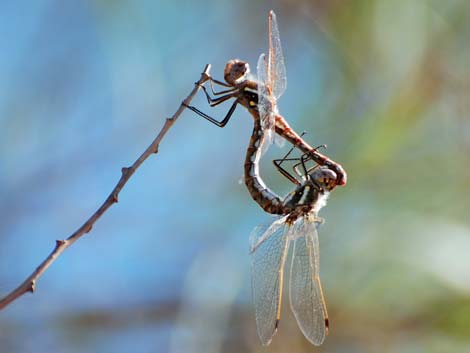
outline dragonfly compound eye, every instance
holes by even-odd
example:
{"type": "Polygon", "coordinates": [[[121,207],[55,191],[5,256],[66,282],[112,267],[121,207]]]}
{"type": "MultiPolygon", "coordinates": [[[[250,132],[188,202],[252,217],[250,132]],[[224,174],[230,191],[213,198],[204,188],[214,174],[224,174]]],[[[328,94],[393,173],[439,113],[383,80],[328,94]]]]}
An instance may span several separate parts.
{"type": "Polygon", "coordinates": [[[227,83],[234,86],[246,80],[247,76],[250,71],[249,65],[248,63],[238,59],[234,59],[229,61],[228,61],[225,67],[224,72],[224,78],[227,83]]]}
{"type": "Polygon", "coordinates": [[[315,182],[321,186],[326,188],[328,190],[332,190],[336,185],[336,181],[337,177],[336,173],[333,170],[323,167],[314,170],[310,175],[311,179],[315,182]]]}

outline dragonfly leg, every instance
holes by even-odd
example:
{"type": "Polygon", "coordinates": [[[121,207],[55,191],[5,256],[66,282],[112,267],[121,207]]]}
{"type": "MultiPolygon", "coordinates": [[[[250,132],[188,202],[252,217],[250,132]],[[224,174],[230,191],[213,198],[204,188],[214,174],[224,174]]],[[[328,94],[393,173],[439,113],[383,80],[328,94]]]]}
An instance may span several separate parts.
{"type": "Polygon", "coordinates": [[[287,158],[283,158],[281,159],[277,159],[273,160],[273,163],[281,174],[294,184],[299,185],[301,184],[296,178],[283,167],[282,168],[281,164],[286,161],[298,161],[298,158],[293,158],[285,159],[287,158]]]}
{"type": "MultiPolygon", "coordinates": [[[[296,162],[292,167],[293,172],[300,178],[308,178],[308,175],[316,168],[318,168],[318,164],[308,169],[306,163],[311,160],[313,161],[310,151],[303,154],[298,158],[286,158],[291,154],[293,149],[297,146],[293,145],[286,155],[282,158],[273,160],[274,164],[280,173],[296,185],[300,185],[301,182],[283,167],[280,165],[286,161],[291,161],[296,162]]],[[[326,148],[325,144],[316,147],[311,150],[316,151],[321,148],[326,148]]],[[[300,136],[302,137],[305,133],[304,131],[300,136]]]]}
{"type": "MultiPolygon", "coordinates": [[[[220,121],[212,117],[193,106],[190,106],[183,103],[183,105],[200,116],[217,126],[222,128],[227,124],[234,112],[236,107],[238,104],[238,100],[235,100],[224,118],[220,121]]],[[[219,102],[210,106],[214,106],[223,102],[230,98],[233,98],[229,95],[225,96],[219,98],[221,98],[219,102]]]]}
{"type": "MultiPolygon", "coordinates": [[[[208,79],[212,94],[215,96],[219,96],[220,95],[233,93],[238,91],[238,88],[232,86],[228,84],[209,77],[209,79],[208,79]],[[230,88],[220,91],[216,91],[214,88],[214,83],[221,86],[230,88]]],[[[209,95],[204,84],[199,84],[198,82],[194,83],[199,86],[202,90],[203,89],[209,104],[214,100],[216,100],[209,95]]]]}
{"type": "MultiPolygon", "coordinates": [[[[312,167],[308,169],[306,169],[306,163],[310,160],[314,161],[315,163],[314,157],[313,159],[310,151],[305,153],[299,158],[299,163],[294,164],[293,169],[296,173],[297,175],[302,176],[301,172],[297,169],[303,165],[304,174],[305,173],[310,174],[314,169],[318,168],[319,165],[317,164],[312,167]]],[[[327,148],[326,144],[322,144],[312,149],[312,151],[317,151],[321,148],[327,148]]]]}
{"type": "MultiPolygon", "coordinates": [[[[283,158],[273,160],[273,163],[281,174],[287,178],[288,180],[297,185],[300,185],[300,182],[291,174],[283,167],[280,165],[286,161],[299,161],[299,158],[287,158],[293,151],[295,147],[295,145],[293,145],[283,158]]],[[[301,177],[302,176],[294,167],[294,171],[301,177]]],[[[301,137],[303,136],[307,133],[304,130],[300,136],[301,137]]]]}
{"type": "Polygon", "coordinates": [[[216,80],[210,77],[209,84],[211,88],[212,94],[216,95],[220,95],[228,93],[231,93],[239,89],[221,81],[216,80]],[[224,90],[217,92],[214,88],[214,83],[223,87],[228,87],[229,89],[224,90]]]}
{"type": "Polygon", "coordinates": [[[218,93],[227,93],[226,95],[215,98],[212,98],[207,91],[206,87],[204,86],[200,86],[202,89],[206,97],[208,104],[212,107],[216,106],[224,102],[229,99],[237,97],[238,90],[231,90],[220,92],[218,93]]]}

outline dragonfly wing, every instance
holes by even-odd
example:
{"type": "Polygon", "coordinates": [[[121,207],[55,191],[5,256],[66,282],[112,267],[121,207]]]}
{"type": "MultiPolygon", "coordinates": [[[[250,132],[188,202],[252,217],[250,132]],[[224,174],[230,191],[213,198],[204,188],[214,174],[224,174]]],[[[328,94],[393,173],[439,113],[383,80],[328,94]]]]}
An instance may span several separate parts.
{"type": "Polygon", "coordinates": [[[274,233],[284,226],[287,218],[287,216],[275,216],[268,221],[258,226],[251,232],[249,240],[250,244],[250,254],[254,253],[261,244],[266,240],[274,233]]]}
{"type": "Polygon", "coordinates": [[[274,12],[270,11],[268,20],[269,34],[269,46],[268,69],[268,82],[271,86],[272,90],[272,94],[276,100],[285,92],[287,84],[286,69],[285,65],[277,22],[276,16],[274,12]]]}
{"type": "Polygon", "coordinates": [[[274,141],[278,147],[282,147],[281,148],[285,146],[286,140],[282,137],[280,135],[274,134],[274,141]]]}
{"type": "Polygon", "coordinates": [[[293,252],[289,287],[291,308],[295,316],[301,331],[308,340],[315,345],[321,345],[324,340],[328,330],[328,316],[320,282],[319,271],[319,246],[318,235],[315,222],[311,222],[302,217],[292,228],[288,236],[291,239],[295,239],[293,252]]]}
{"type": "MultiPolygon", "coordinates": [[[[259,56],[257,65],[258,99],[258,110],[262,127],[264,131],[265,135],[265,141],[264,147],[268,147],[272,144],[274,136],[274,132],[275,118],[273,108],[273,104],[271,100],[270,101],[271,94],[267,76],[268,64],[264,53],[259,56]]],[[[263,149],[263,153],[266,151],[263,149]]]]}
{"type": "Polygon", "coordinates": [[[288,249],[288,241],[285,230],[285,216],[275,221],[266,230],[257,227],[251,237],[252,275],[252,288],[256,319],[257,331],[263,345],[268,345],[271,341],[272,337],[276,332],[280,316],[283,281],[283,270],[288,249]]]}
{"type": "Polygon", "coordinates": [[[270,110],[271,106],[270,102],[268,98],[269,95],[267,83],[267,63],[266,56],[263,52],[259,58],[257,64],[257,79],[258,85],[257,89],[258,97],[258,110],[262,125],[265,120],[270,110]]]}

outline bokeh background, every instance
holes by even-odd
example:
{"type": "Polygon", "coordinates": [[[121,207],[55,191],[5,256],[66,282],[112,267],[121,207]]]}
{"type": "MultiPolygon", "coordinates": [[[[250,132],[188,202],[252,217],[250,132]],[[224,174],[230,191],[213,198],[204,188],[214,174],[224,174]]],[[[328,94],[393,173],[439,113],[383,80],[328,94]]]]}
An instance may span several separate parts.
{"type": "MultiPolygon", "coordinates": [[[[92,232],[74,245],[42,276],[35,295],[26,295],[0,313],[0,352],[176,352],[470,352],[470,65],[470,3],[466,1],[246,1],[96,1],[42,0],[31,2],[1,1],[0,9],[0,293],[5,294],[23,280],[52,249],[55,239],[67,237],[99,206],[119,179],[121,167],[131,165],[190,91],[206,63],[212,63],[212,74],[220,79],[226,61],[237,56],[255,65],[258,55],[267,48],[267,13],[272,8],[277,13],[288,73],[288,88],[278,105],[296,131],[309,131],[306,137],[313,145],[328,144],[327,154],[343,164],[349,173],[349,185],[336,189],[322,215],[327,221],[320,231],[322,279],[331,319],[331,332],[323,346],[315,348],[303,338],[285,301],[280,329],[269,348],[262,348],[257,337],[251,300],[248,236],[253,227],[269,218],[251,199],[240,180],[245,152],[252,126],[252,118],[240,107],[226,129],[220,129],[186,111],[162,142],[159,154],[148,159],[121,193],[120,199],[95,226],[92,232]]],[[[282,155],[289,146],[272,148],[261,169],[267,183],[281,195],[293,189],[273,168],[268,160],[282,155]]],[[[193,103],[207,110],[202,96],[193,103]]],[[[228,106],[210,112],[220,117],[228,106]]]]}

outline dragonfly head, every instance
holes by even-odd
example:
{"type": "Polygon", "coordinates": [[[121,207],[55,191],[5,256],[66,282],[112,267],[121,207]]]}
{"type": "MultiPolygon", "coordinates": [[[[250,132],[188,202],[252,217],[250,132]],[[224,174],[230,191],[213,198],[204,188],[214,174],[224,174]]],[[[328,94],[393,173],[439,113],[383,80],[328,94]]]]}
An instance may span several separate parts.
{"type": "Polygon", "coordinates": [[[227,83],[233,86],[235,86],[241,83],[247,79],[247,77],[250,72],[250,68],[248,63],[238,59],[234,59],[229,61],[228,61],[225,67],[224,72],[224,78],[227,83]]]}
{"type": "Polygon", "coordinates": [[[325,190],[331,191],[337,184],[336,185],[337,178],[337,174],[332,170],[325,167],[319,167],[321,168],[317,168],[311,173],[310,174],[310,180],[316,185],[325,190]]]}

